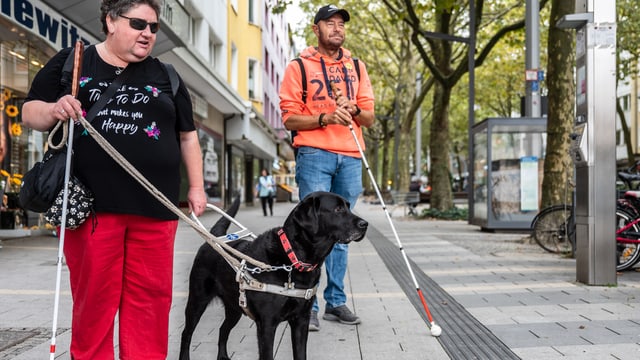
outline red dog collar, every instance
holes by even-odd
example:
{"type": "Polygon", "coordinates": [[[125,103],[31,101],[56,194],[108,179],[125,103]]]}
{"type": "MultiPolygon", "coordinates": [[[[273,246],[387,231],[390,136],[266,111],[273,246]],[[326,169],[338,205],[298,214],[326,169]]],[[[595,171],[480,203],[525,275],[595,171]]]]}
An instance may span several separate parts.
{"type": "Polygon", "coordinates": [[[310,264],[302,262],[298,260],[285,233],[283,229],[279,229],[278,232],[279,237],[284,250],[292,264],[295,269],[301,272],[309,272],[314,270],[317,266],[317,264],[310,264]]]}

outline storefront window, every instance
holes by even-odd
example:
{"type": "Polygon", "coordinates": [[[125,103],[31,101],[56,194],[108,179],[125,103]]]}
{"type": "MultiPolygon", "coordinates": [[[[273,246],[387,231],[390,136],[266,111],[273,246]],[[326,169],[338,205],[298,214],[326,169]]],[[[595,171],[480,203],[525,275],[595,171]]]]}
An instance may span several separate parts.
{"type": "Polygon", "coordinates": [[[44,152],[44,138],[45,134],[25,128],[22,124],[21,113],[23,104],[33,78],[55,51],[41,42],[27,39],[8,28],[2,28],[3,36],[0,42],[0,194],[2,194],[2,204],[1,229],[11,229],[26,225],[26,216],[23,223],[16,212],[20,211],[17,196],[21,183],[21,177],[35,162],[41,159],[44,152]]]}
{"type": "Polygon", "coordinates": [[[245,182],[245,157],[243,152],[236,148],[232,148],[232,155],[231,159],[232,163],[231,168],[231,186],[228,190],[230,194],[241,194],[241,201],[244,202],[245,198],[244,186],[245,182]]]}
{"type": "Polygon", "coordinates": [[[223,140],[222,136],[206,129],[200,128],[202,129],[198,129],[198,134],[203,157],[204,183],[205,191],[208,197],[208,202],[213,203],[221,203],[222,200],[221,195],[222,188],[221,175],[223,162],[221,161],[222,157],[222,148],[223,140]]]}

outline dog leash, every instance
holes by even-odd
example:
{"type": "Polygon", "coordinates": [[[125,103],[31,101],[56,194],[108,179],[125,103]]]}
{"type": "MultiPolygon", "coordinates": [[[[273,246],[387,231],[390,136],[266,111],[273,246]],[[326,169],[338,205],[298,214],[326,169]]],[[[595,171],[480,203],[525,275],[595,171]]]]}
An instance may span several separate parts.
{"type": "Polygon", "coordinates": [[[79,121],[94,139],[115,161],[147,190],[151,194],[171,211],[197,231],[213,248],[216,251],[228,261],[237,271],[240,267],[240,263],[239,259],[243,260],[263,270],[270,270],[272,266],[252,258],[235,249],[230,246],[222,239],[217,238],[182,211],[174,204],[160,191],[152,184],[101,135],[95,129],[83,116],[79,116],[79,121]]]}
{"type": "MultiPolygon", "coordinates": [[[[80,116],[79,121],[102,148],[122,167],[127,171],[148,191],[170,210],[196,230],[235,270],[240,293],[239,304],[247,316],[254,319],[247,306],[245,290],[264,292],[285,296],[300,298],[307,300],[311,299],[316,294],[318,285],[308,289],[297,289],[291,279],[292,266],[285,266],[275,267],[254,259],[231,247],[226,242],[226,237],[219,238],[208,232],[197,219],[192,219],[171,202],[167,197],[154,186],[105,139],[95,129],[84,117],[80,116]],[[289,281],[282,286],[260,282],[247,273],[249,271],[255,273],[280,270],[281,269],[287,270],[289,274],[289,281]],[[246,265],[248,262],[257,268],[249,270],[246,265]]],[[[254,235],[243,227],[242,235],[235,234],[239,237],[254,235]]]]}

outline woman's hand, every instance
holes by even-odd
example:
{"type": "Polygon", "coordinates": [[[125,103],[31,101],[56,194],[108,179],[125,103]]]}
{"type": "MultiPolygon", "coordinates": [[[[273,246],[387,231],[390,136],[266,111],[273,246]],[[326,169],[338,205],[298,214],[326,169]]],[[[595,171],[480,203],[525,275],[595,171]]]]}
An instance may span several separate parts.
{"type": "Polygon", "coordinates": [[[65,121],[69,119],[77,120],[82,114],[82,110],[80,102],[77,99],[70,95],[63,95],[50,109],[50,113],[52,117],[56,120],[61,121],[65,121]]]}
{"type": "Polygon", "coordinates": [[[193,213],[196,216],[201,216],[206,209],[207,201],[205,192],[203,187],[190,187],[188,193],[187,197],[189,206],[189,211],[193,213]]]}

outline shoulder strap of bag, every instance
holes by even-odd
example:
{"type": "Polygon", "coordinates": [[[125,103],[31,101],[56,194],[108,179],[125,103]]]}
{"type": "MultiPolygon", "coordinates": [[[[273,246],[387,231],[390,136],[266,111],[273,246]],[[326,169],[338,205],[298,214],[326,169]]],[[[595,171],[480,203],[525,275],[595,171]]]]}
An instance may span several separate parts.
{"type": "Polygon", "coordinates": [[[359,59],[355,57],[353,57],[354,67],[355,65],[355,69],[357,76],[359,82],[360,80],[360,72],[359,59]]]}
{"type": "Polygon", "coordinates": [[[178,91],[179,85],[179,78],[177,73],[173,65],[168,63],[161,62],[162,65],[168,73],[172,91],[173,96],[175,97],[178,91]]]}
{"type": "Polygon", "coordinates": [[[295,58],[294,61],[296,61],[299,65],[301,72],[301,76],[302,96],[302,100],[306,105],[307,99],[307,94],[308,96],[307,90],[307,86],[306,71],[303,62],[301,58],[295,58]]]}
{"type": "MultiPolygon", "coordinates": [[[[301,74],[301,78],[302,94],[301,98],[304,104],[305,102],[306,105],[308,93],[307,90],[307,84],[306,71],[303,62],[301,58],[294,58],[293,60],[297,62],[300,68],[301,74]]],[[[292,143],[294,138],[297,134],[296,130],[292,130],[291,133],[291,137],[292,143]]],[[[294,148],[294,154],[297,155],[297,148],[294,148]]]]}

